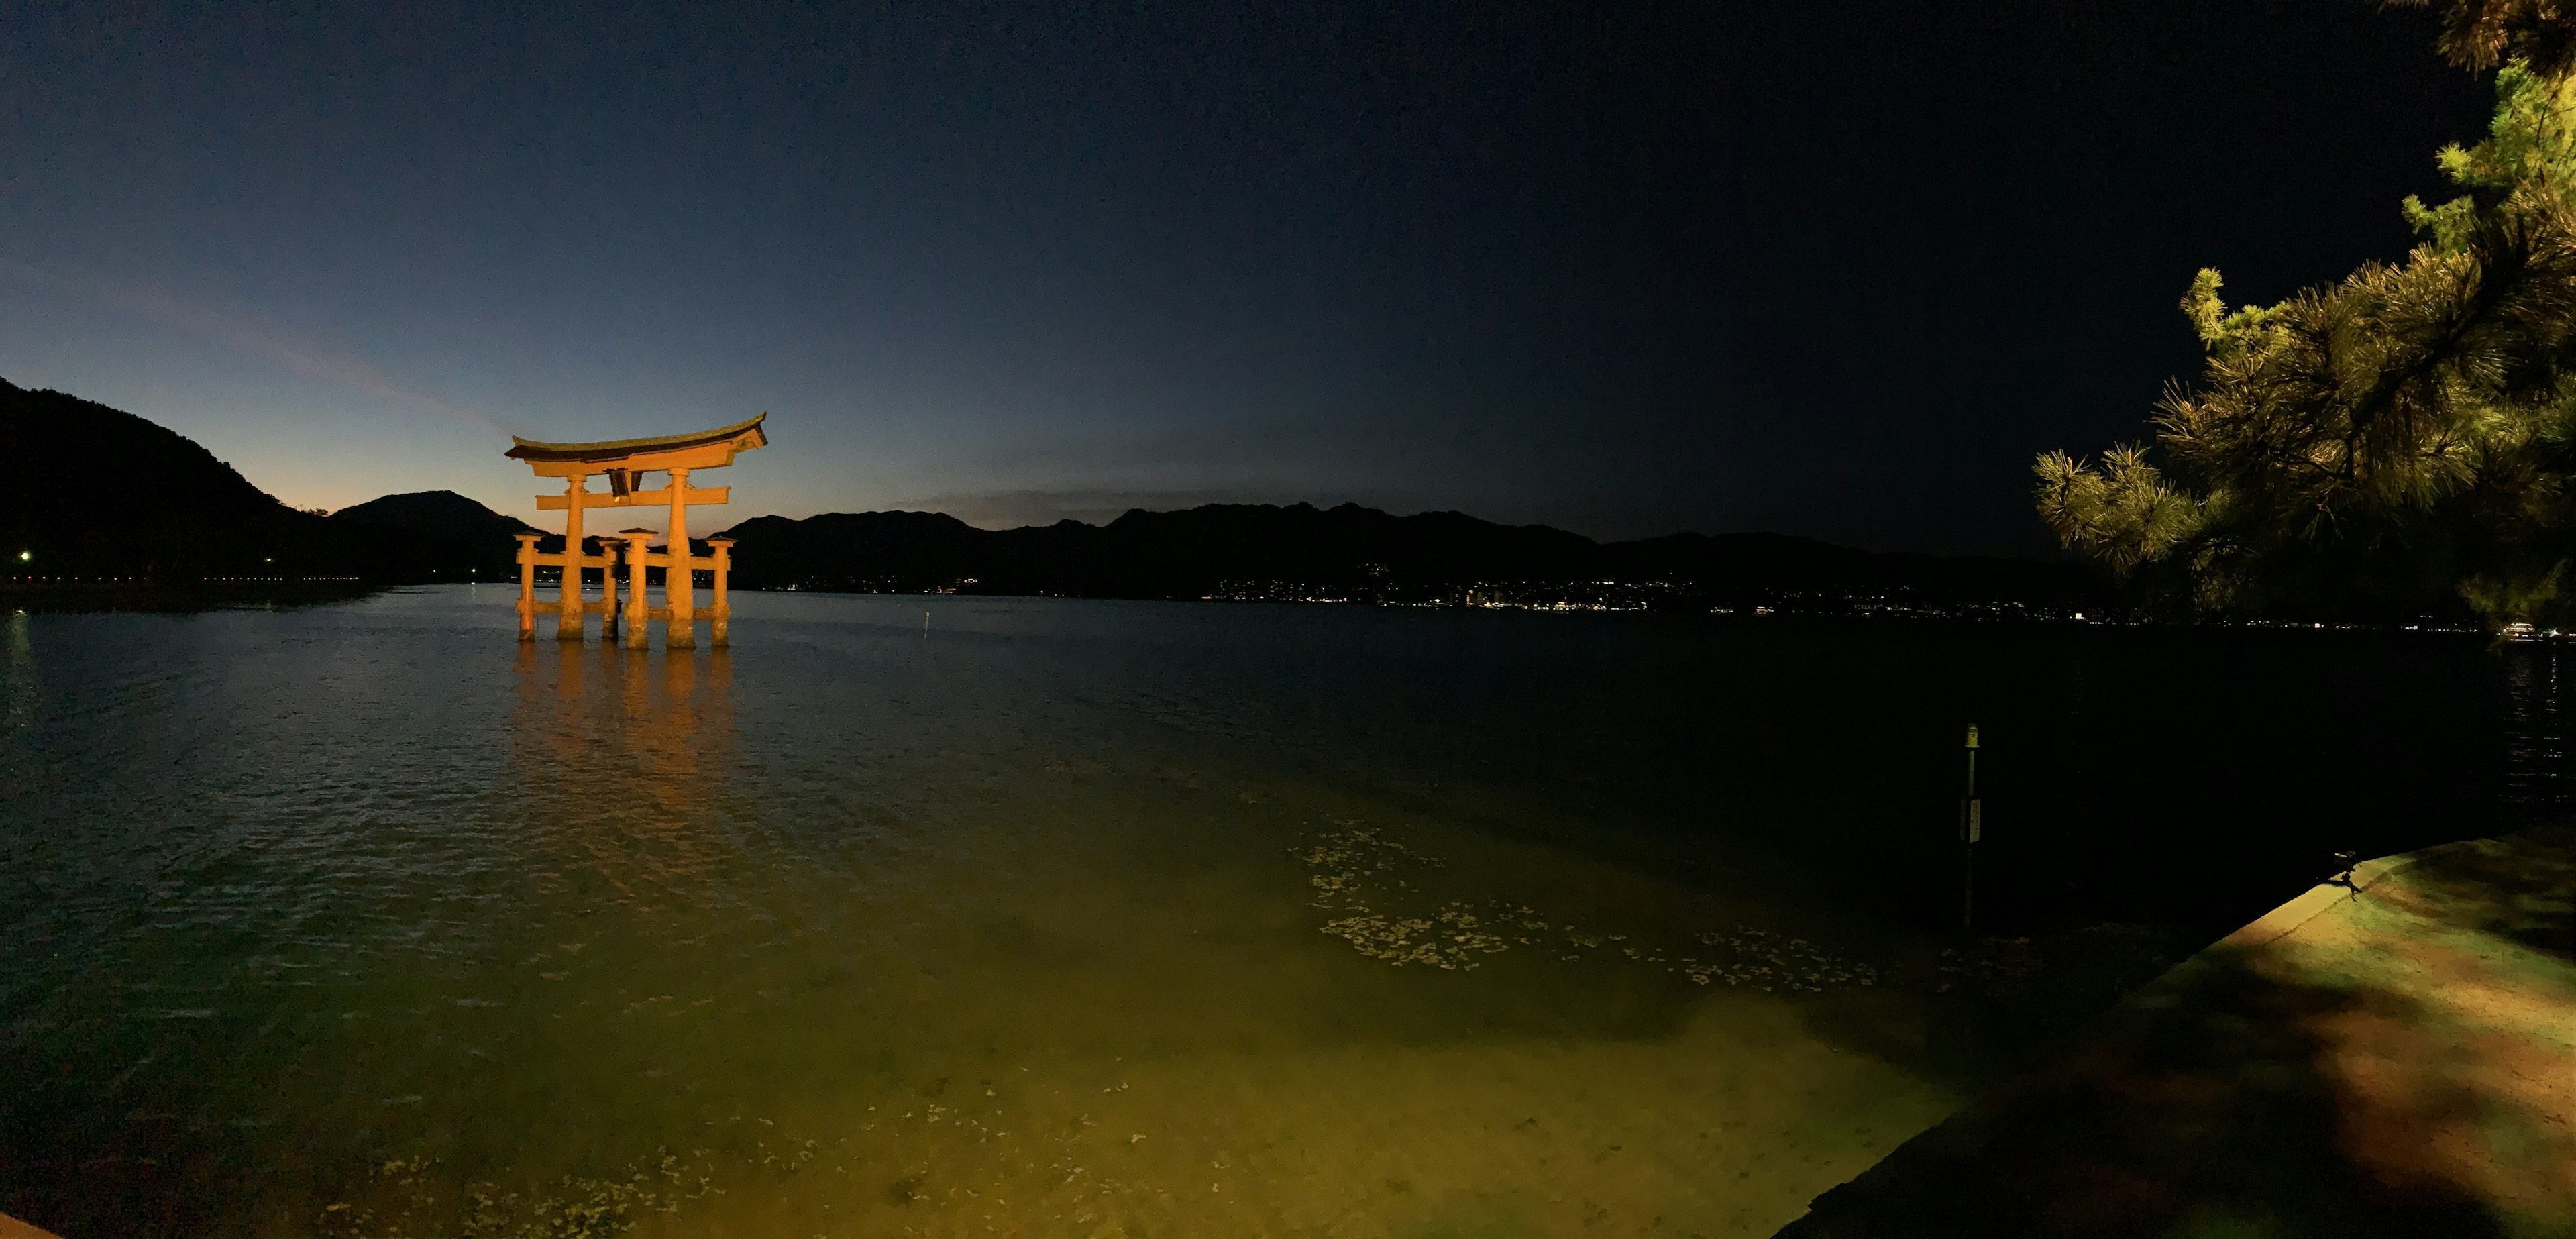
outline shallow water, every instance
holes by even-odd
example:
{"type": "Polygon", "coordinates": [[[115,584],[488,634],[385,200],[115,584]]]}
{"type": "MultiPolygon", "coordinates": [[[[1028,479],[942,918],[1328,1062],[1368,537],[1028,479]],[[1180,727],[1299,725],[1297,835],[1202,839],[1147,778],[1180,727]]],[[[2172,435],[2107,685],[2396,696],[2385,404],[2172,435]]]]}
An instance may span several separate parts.
{"type": "Polygon", "coordinates": [[[1960,720],[1979,719],[1990,744],[1980,906],[1989,932],[2108,942],[2134,926],[2222,927],[2303,886],[2334,845],[2382,851],[2484,830],[2558,804],[2554,655],[2433,636],[1876,625],[1027,600],[738,596],[735,649],[680,657],[512,641],[507,593],[458,586],[301,611],[0,619],[0,1208],[69,1233],[821,1235],[960,1234],[1761,1235],[1943,1114],[2025,1048],[1959,980],[2012,959],[1958,933],[1953,803],[1960,720]]]}

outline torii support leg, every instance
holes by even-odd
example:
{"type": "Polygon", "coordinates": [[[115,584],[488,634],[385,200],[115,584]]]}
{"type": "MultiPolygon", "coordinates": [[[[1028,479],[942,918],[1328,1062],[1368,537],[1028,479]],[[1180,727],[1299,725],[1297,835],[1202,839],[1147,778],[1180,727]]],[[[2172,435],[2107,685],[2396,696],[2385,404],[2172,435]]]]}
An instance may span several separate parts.
{"type": "Polygon", "coordinates": [[[649,623],[646,589],[648,549],[647,534],[629,532],[627,546],[628,581],[622,642],[627,649],[642,650],[648,648],[649,623]]]}
{"type": "Polygon", "coordinates": [[[719,537],[710,539],[713,564],[711,573],[712,585],[711,629],[710,643],[712,648],[723,649],[728,647],[730,613],[728,591],[730,538],[719,537]]]}
{"type": "Polygon", "coordinates": [[[672,468],[669,472],[670,513],[667,540],[669,566],[666,570],[666,594],[668,618],[666,624],[666,650],[695,649],[694,578],[686,520],[687,468],[672,468]]]}
{"type": "Polygon", "coordinates": [[[573,496],[567,506],[564,557],[559,594],[561,605],[558,617],[557,636],[559,640],[577,642],[584,640],[585,607],[583,597],[583,509],[581,496],[586,490],[587,475],[575,475],[568,479],[568,495],[573,496]]]}
{"type": "Polygon", "coordinates": [[[621,609],[619,599],[618,566],[621,558],[616,544],[603,537],[602,554],[603,613],[601,636],[604,645],[614,646],[620,643],[621,609]]]}
{"type": "Polygon", "coordinates": [[[517,562],[520,572],[520,589],[517,603],[518,637],[523,642],[533,641],[535,610],[534,581],[537,534],[524,533],[516,535],[518,541],[517,562]]]}

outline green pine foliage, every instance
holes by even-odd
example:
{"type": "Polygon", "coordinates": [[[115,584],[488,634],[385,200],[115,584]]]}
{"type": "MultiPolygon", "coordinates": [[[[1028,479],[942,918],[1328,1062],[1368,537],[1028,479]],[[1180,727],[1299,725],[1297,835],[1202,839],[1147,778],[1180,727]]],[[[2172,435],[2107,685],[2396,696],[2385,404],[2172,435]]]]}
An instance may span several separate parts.
{"type": "MultiPolygon", "coordinates": [[[[2559,77],[2576,68],[2576,26],[2564,0],[2444,0],[2443,29],[2436,46],[2450,63],[2481,73],[2518,60],[2545,77],[2559,77]]],[[[2388,7],[2428,7],[2435,0],[2384,0],[2388,7]]]]}
{"type": "Polygon", "coordinates": [[[2489,135],[2474,147],[2442,150],[2437,165],[2461,193],[2432,207],[2410,196],[2400,207],[2422,240],[2399,264],[2369,263],[2333,286],[2305,291],[2271,306],[2228,306],[2218,271],[2201,270],[2181,304],[2207,351],[2198,383],[2170,388],[2153,417],[2154,445],[2114,448],[2098,465],[2053,452],[2037,459],[2039,511],[2065,545],[2103,562],[2152,604],[2193,612],[2296,617],[2386,617],[2467,608],[2489,622],[2576,623],[2576,323],[2576,78],[2513,60],[2497,74],[2498,103],[2489,135]]]}

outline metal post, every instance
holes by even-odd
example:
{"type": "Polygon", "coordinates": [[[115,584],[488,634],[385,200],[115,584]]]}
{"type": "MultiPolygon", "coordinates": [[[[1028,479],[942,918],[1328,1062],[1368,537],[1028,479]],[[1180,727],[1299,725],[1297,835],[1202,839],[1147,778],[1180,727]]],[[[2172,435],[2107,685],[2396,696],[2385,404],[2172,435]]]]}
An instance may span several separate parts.
{"type": "Polygon", "coordinates": [[[1978,728],[1972,724],[1966,728],[1966,780],[1961,805],[1960,832],[1963,850],[1962,929],[1972,929],[1975,845],[1982,838],[1981,803],[1976,794],[1976,768],[1979,745],[1978,728]]]}

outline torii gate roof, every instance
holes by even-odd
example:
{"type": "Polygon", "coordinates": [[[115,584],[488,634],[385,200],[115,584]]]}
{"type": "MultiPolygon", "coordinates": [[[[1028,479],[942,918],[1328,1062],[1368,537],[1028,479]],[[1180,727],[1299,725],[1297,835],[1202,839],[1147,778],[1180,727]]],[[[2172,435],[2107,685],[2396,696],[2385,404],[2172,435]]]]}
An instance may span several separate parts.
{"type": "Polygon", "coordinates": [[[513,436],[514,445],[504,456],[529,461],[540,475],[563,475],[569,472],[595,472],[613,468],[644,471],[674,467],[707,468],[729,465],[737,453],[765,446],[768,441],[761,424],[767,416],[765,412],[744,421],[709,430],[676,435],[601,442],[566,444],[539,442],[513,436]]]}

